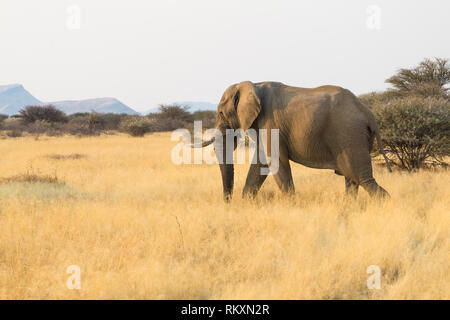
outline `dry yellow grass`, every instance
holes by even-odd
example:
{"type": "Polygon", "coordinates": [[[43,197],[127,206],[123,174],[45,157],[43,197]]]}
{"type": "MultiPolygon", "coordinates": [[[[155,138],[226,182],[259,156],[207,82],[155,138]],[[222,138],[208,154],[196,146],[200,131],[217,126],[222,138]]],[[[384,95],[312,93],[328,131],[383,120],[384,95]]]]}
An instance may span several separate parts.
{"type": "Polygon", "coordinates": [[[370,200],[363,189],[355,202],[344,198],[344,179],[327,170],[315,170],[292,164],[297,194],[291,198],[282,197],[272,179],[268,179],[256,201],[242,201],[239,196],[245,180],[247,165],[236,166],[236,195],[230,205],[223,204],[218,167],[214,165],[173,165],[170,159],[171,143],[169,134],[153,134],[140,139],[121,135],[87,138],[65,137],[42,137],[38,140],[28,137],[0,140],[0,179],[28,173],[57,178],[61,183],[9,179],[0,184],[0,299],[54,298],[135,299],[243,299],[342,299],[450,299],[449,254],[450,250],[449,229],[450,172],[446,171],[390,174],[383,168],[375,168],[376,179],[392,194],[392,200],[382,203],[370,200]],[[381,290],[369,290],[366,285],[368,265],[378,265],[382,270],[381,290]],[[68,290],[66,268],[77,264],[81,269],[81,290],[68,290]]]}

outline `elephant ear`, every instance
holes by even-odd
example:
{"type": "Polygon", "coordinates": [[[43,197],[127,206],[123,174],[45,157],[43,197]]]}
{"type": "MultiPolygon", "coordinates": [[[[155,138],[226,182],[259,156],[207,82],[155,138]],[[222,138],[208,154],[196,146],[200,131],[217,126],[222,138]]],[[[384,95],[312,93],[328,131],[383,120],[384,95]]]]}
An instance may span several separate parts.
{"type": "Polygon", "coordinates": [[[252,82],[246,81],[238,84],[236,93],[234,97],[234,104],[241,128],[245,131],[250,128],[253,123],[258,116],[261,110],[260,100],[257,95],[254,86],[252,82]]]}

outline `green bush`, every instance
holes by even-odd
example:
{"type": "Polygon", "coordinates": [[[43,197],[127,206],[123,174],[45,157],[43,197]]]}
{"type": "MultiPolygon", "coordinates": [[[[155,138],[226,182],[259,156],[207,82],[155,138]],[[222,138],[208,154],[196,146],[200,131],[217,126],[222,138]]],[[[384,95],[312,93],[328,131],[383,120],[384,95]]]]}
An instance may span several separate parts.
{"type": "Polygon", "coordinates": [[[197,111],[192,114],[192,118],[194,122],[195,121],[201,120],[203,129],[213,128],[215,127],[216,119],[216,115],[217,115],[216,111],[197,111]]]}
{"type": "Polygon", "coordinates": [[[91,130],[95,131],[98,130],[102,130],[104,127],[104,120],[101,115],[101,114],[93,112],[89,114],[85,120],[86,122],[87,127],[91,130]]]}
{"type": "Polygon", "coordinates": [[[91,130],[118,130],[120,125],[121,121],[125,119],[130,116],[125,114],[103,113],[92,112],[83,118],[83,120],[91,130]]]}
{"type": "Polygon", "coordinates": [[[76,112],[78,113],[74,113],[67,116],[69,121],[69,122],[76,123],[85,123],[85,122],[87,118],[91,113],[85,112],[76,112]]]}
{"type": "Polygon", "coordinates": [[[62,122],[67,122],[68,119],[65,113],[51,105],[47,105],[45,106],[28,106],[20,110],[19,114],[22,120],[26,123],[32,123],[38,120],[47,121],[51,123],[62,122]]]}
{"type": "Polygon", "coordinates": [[[92,112],[88,113],[75,113],[68,116],[69,122],[81,126],[85,126],[91,130],[97,131],[104,130],[118,130],[121,122],[130,116],[126,114],[103,113],[92,112]]]}
{"type": "Polygon", "coordinates": [[[160,105],[158,112],[148,114],[146,117],[154,122],[154,124],[152,127],[152,131],[170,131],[181,128],[188,128],[192,120],[192,114],[188,111],[189,107],[184,107],[177,105],[160,105]]]}
{"type": "Polygon", "coordinates": [[[431,165],[446,165],[443,158],[450,155],[450,101],[446,99],[434,98],[422,98],[417,96],[408,98],[398,98],[387,101],[378,101],[374,103],[373,110],[377,120],[388,157],[398,166],[411,171],[431,165]]]}
{"type": "Polygon", "coordinates": [[[155,131],[164,132],[171,131],[182,128],[189,128],[190,124],[180,119],[168,118],[165,118],[161,119],[157,119],[153,120],[153,124],[151,130],[151,131],[155,131]]]}
{"type": "Polygon", "coordinates": [[[372,92],[364,94],[359,95],[358,97],[360,101],[371,109],[372,109],[375,104],[380,103],[385,103],[397,97],[392,92],[388,91],[385,91],[383,92],[372,92]]]}
{"type": "Polygon", "coordinates": [[[47,133],[51,131],[54,131],[55,129],[49,121],[43,120],[36,120],[36,121],[32,123],[27,126],[26,131],[29,133],[36,134],[40,134],[47,133]]]}
{"type": "Polygon", "coordinates": [[[10,117],[7,119],[3,120],[1,124],[0,125],[2,130],[8,131],[7,135],[10,136],[21,136],[22,132],[26,130],[26,127],[24,123],[21,118],[16,118],[10,117]]]}
{"type": "Polygon", "coordinates": [[[184,121],[186,122],[191,121],[192,117],[191,113],[188,111],[190,107],[175,105],[165,105],[163,104],[159,106],[159,112],[155,114],[153,114],[158,120],[167,119],[174,119],[184,121]]]}
{"type": "Polygon", "coordinates": [[[136,116],[138,117],[134,117],[126,119],[120,123],[120,127],[121,131],[125,132],[135,137],[139,137],[143,136],[147,133],[155,130],[152,130],[153,126],[154,128],[155,121],[152,120],[144,117],[140,117],[136,116]]]}
{"type": "Polygon", "coordinates": [[[0,123],[9,118],[9,116],[5,114],[0,114],[0,123]]]}
{"type": "Polygon", "coordinates": [[[119,128],[120,123],[130,115],[124,114],[104,113],[105,114],[100,114],[103,124],[103,129],[106,130],[118,130],[119,128]]]}
{"type": "Polygon", "coordinates": [[[23,131],[13,130],[9,131],[7,131],[6,134],[7,136],[12,138],[21,137],[23,135],[23,131]]]}
{"type": "Polygon", "coordinates": [[[2,118],[0,114],[0,130],[8,130],[16,132],[27,132],[31,134],[35,134],[60,135],[64,134],[85,135],[97,135],[107,131],[117,130],[128,133],[133,136],[142,136],[149,132],[159,132],[170,131],[181,128],[193,130],[193,121],[198,120],[202,120],[203,129],[214,127],[216,115],[215,111],[199,111],[192,113],[188,112],[188,107],[184,107],[177,105],[161,105],[158,112],[149,114],[146,116],[139,116],[123,114],[87,112],[75,113],[67,116],[61,111],[50,105],[47,106],[29,106],[21,110],[19,115],[10,117],[2,121],[2,118]]]}

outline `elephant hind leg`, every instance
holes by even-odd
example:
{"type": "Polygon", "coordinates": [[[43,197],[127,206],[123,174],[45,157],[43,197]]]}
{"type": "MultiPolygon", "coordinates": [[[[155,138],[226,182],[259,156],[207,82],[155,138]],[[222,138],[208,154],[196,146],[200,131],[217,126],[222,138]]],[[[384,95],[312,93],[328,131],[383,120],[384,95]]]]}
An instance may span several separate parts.
{"type": "Polygon", "coordinates": [[[346,195],[351,196],[349,197],[355,198],[357,197],[359,185],[351,180],[350,178],[345,177],[345,187],[346,195]]]}
{"type": "Polygon", "coordinates": [[[346,178],[346,191],[355,187],[350,184],[347,188],[347,182],[348,180],[364,188],[368,192],[371,197],[389,198],[389,195],[387,191],[377,184],[376,180],[373,177],[372,166],[370,154],[367,146],[362,145],[360,148],[352,149],[342,153],[337,159],[337,170],[343,173],[346,178]]]}

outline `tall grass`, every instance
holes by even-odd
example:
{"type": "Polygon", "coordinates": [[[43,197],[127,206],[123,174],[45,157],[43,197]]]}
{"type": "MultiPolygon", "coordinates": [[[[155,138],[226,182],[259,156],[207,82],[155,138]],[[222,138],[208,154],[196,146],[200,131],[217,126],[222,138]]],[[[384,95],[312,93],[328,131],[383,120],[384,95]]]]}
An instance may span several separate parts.
{"type": "Polygon", "coordinates": [[[326,170],[315,170],[292,164],[297,194],[289,198],[281,196],[273,180],[269,177],[256,201],[243,201],[239,196],[245,181],[247,165],[236,165],[235,197],[229,206],[222,202],[219,168],[213,165],[173,165],[170,159],[172,145],[169,134],[159,133],[136,140],[123,135],[80,138],[70,137],[46,137],[38,140],[28,137],[0,140],[1,160],[0,179],[25,172],[31,165],[43,176],[56,176],[65,183],[11,181],[0,186],[0,299],[20,298],[169,299],[254,299],[343,299],[450,299],[449,253],[450,249],[450,175],[448,171],[422,171],[412,174],[397,172],[389,174],[385,168],[375,167],[376,180],[391,193],[392,200],[385,202],[371,201],[363,189],[355,202],[344,198],[344,179],[326,170]],[[381,290],[371,290],[366,287],[367,269],[371,265],[378,265],[382,270],[381,290]],[[66,286],[68,275],[66,270],[71,264],[81,267],[81,290],[69,290],[66,286]],[[67,188],[55,196],[47,197],[56,188],[67,188]],[[55,161],[55,154],[65,161],[55,161]],[[84,157],[70,157],[81,153],[84,157]]]}

